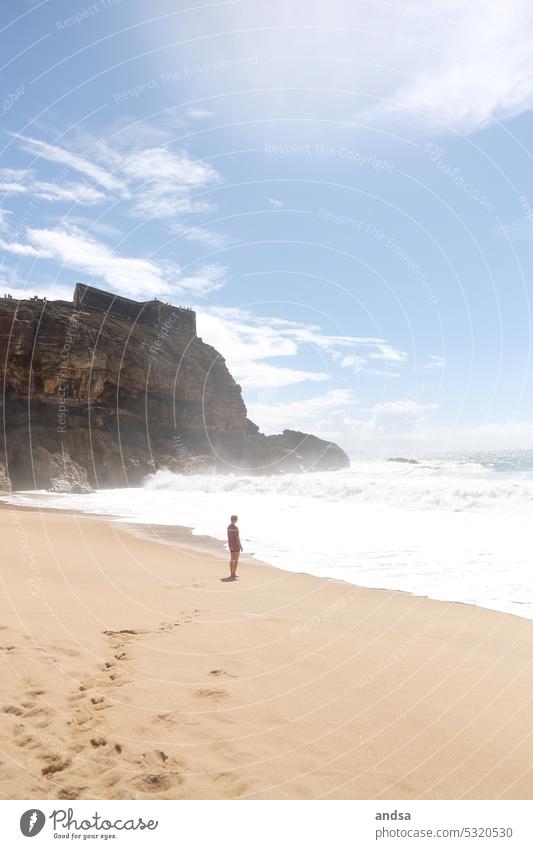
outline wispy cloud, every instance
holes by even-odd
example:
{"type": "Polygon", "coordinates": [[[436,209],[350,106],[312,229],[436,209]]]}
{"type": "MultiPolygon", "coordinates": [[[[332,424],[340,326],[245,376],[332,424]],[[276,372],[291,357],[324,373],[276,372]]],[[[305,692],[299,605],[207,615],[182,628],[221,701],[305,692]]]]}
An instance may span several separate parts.
{"type": "Polygon", "coordinates": [[[325,414],[345,412],[357,403],[350,391],[341,389],[335,389],[320,395],[300,400],[283,403],[257,403],[248,405],[248,413],[251,419],[260,424],[261,429],[267,433],[274,433],[283,428],[289,428],[298,429],[316,425],[317,419],[325,414]]]}
{"type": "Polygon", "coordinates": [[[224,234],[215,232],[208,227],[202,226],[189,225],[179,222],[174,222],[171,226],[172,231],[187,241],[193,241],[201,244],[208,248],[215,250],[225,247],[232,242],[230,237],[224,234]]]}
{"type": "Polygon", "coordinates": [[[329,358],[334,366],[338,364],[366,370],[371,374],[373,369],[365,365],[372,356],[398,363],[403,362],[408,355],[395,349],[382,339],[369,337],[354,337],[325,334],[319,327],[272,317],[257,316],[246,310],[215,307],[209,309],[201,309],[198,318],[198,324],[202,334],[224,353],[231,370],[245,388],[250,389],[280,387],[305,382],[323,382],[329,378],[329,368],[323,368],[329,358]],[[295,358],[304,351],[313,355],[321,364],[320,371],[273,364],[272,359],[295,358]]]}
{"type": "Polygon", "coordinates": [[[221,180],[217,171],[204,161],[192,159],[185,150],[177,154],[165,148],[160,147],[134,151],[124,156],[120,165],[121,172],[128,178],[130,185],[142,186],[142,192],[134,192],[133,213],[141,217],[151,218],[153,217],[175,219],[181,216],[201,213],[213,210],[213,204],[205,200],[196,198],[194,194],[221,180]]]}
{"type": "Polygon", "coordinates": [[[94,162],[94,157],[97,153],[98,147],[94,151],[91,159],[88,154],[84,155],[73,152],[63,147],[45,142],[41,140],[18,134],[14,134],[18,140],[22,149],[36,156],[54,163],[66,166],[67,168],[78,172],[89,178],[107,190],[113,192],[126,192],[126,184],[107,170],[94,162]]]}
{"type": "Polygon", "coordinates": [[[533,48],[533,17],[530,4],[523,0],[510,0],[504,4],[487,4],[479,0],[466,4],[453,0],[448,0],[444,5],[438,0],[426,5],[426,10],[445,14],[445,19],[424,30],[425,51],[422,60],[413,61],[416,78],[397,90],[392,103],[382,108],[383,112],[410,114],[417,121],[443,128],[444,125],[463,132],[470,132],[495,120],[508,119],[529,109],[533,104],[533,71],[531,67],[531,55],[533,48]]]}
{"type": "MultiPolygon", "coordinates": [[[[494,121],[505,119],[529,110],[533,104],[533,10],[527,0],[487,3],[483,0],[429,0],[406,3],[364,3],[351,0],[331,0],[325,4],[305,0],[270,0],[270,2],[226,4],[212,11],[214,31],[246,30],[246,50],[258,61],[233,65],[229,70],[232,91],[274,88],[275,98],[263,100],[264,131],[268,132],[270,117],[299,114],[301,93],[305,88],[307,114],[314,113],[319,121],[334,115],[339,95],[328,98],[323,89],[353,91],[350,120],[393,122],[396,118],[427,130],[471,132],[494,121]]],[[[224,46],[211,41],[198,45],[195,54],[198,63],[222,60],[224,46]]],[[[207,96],[221,90],[217,74],[209,80],[190,79],[190,93],[207,96]]],[[[236,106],[229,102],[226,110],[238,109],[241,122],[244,118],[241,100],[236,106]]],[[[250,109],[255,114],[256,104],[252,99],[250,109]]]]}
{"type": "Polygon", "coordinates": [[[196,273],[184,276],[179,266],[171,263],[158,263],[147,259],[117,255],[110,247],[73,226],[54,229],[36,228],[27,230],[27,243],[16,243],[2,242],[0,246],[15,255],[53,260],[86,275],[100,279],[113,291],[126,295],[145,299],[150,297],[188,293],[200,296],[219,288],[224,284],[226,269],[216,264],[201,266],[196,273]]]}
{"type": "Polygon", "coordinates": [[[28,194],[35,198],[52,202],[65,202],[86,205],[93,205],[101,202],[106,199],[106,194],[93,186],[86,183],[66,182],[56,182],[37,179],[33,171],[20,169],[0,169],[0,194],[13,195],[28,194]]]}
{"type": "Polygon", "coordinates": [[[430,355],[428,359],[430,360],[423,366],[421,366],[427,370],[436,369],[440,369],[445,367],[446,362],[444,358],[438,355],[430,355]]]}
{"type": "Polygon", "coordinates": [[[239,362],[235,368],[235,377],[246,390],[272,388],[279,388],[306,382],[322,382],[328,380],[328,374],[272,365],[261,361],[239,362]]]}
{"type": "Polygon", "coordinates": [[[36,258],[50,258],[53,256],[48,250],[37,248],[30,244],[25,244],[17,242],[8,242],[0,239],[0,249],[12,254],[25,257],[36,258]]]}
{"type": "Polygon", "coordinates": [[[368,429],[379,434],[392,435],[419,432],[426,426],[427,414],[437,408],[437,404],[424,404],[409,399],[407,400],[387,401],[374,406],[371,417],[367,425],[368,429]]]}
{"type": "Polygon", "coordinates": [[[185,224],[185,218],[211,212],[216,208],[212,201],[199,196],[211,187],[220,184],[221,178],[217,170],[207,162],[192,158],[186,150],[174,151],[164,146],[129,146],[123,141],[114,145],[95,139],[85,139],[86,146],[80,151],[22,135],[14,135],[21,149],[41,159],[62,166],[59,177],[53,180],[42,180],[35,175],[36,164],[25,171],[21,169],[3,169],[0,173],[0,190],[7,194],[30,194],[49,201],[65,201],[87,205],[120,199],[124,213],[145,220],[164,220],[177,233],[190,241],[197,241],[210,247],[222,247],[224,237],[198,225],[185,224]],[[68,181],[71,172],[79,173],[94,184],[68,181]]]}
{"type": "Polygon", "coordinates": [[[214,112],[207,109],[201,108],[194,108],[192,107],[187,109],[185,113],[187,117],[195,119],[206,118],[214,116],[214,112]]]}
{"type": "Polygon", "coordinates": [[[9,228],[9,218],[12,213],[8,210],[0,208],[0,232],[6,232],[9,228]]]}

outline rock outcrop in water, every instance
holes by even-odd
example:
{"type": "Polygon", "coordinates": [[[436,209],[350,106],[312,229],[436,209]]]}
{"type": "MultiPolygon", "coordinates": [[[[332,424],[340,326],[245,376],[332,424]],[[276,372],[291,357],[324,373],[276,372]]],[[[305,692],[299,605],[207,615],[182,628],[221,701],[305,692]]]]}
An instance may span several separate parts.
{"type": "Polygon", "coordinates": [[[176,472],[209,472],[213,471],[271,473],[336,469],[349,465],[347,456],[337,445],[290,430],[278,436],[266,436],[248,419],[240,388],[231,375],[221,354],[197,336],[195,312],[154,301],[139,303],[78,284],[73,302],[0,298],[0,351],[2,366],[4,439],[0,459],[0,488],[12,485],[15,489],[50,488],[60,491],[86,491],[92,487],[120,487],[139,484],[146,475],[164,467],[176,472]]]}

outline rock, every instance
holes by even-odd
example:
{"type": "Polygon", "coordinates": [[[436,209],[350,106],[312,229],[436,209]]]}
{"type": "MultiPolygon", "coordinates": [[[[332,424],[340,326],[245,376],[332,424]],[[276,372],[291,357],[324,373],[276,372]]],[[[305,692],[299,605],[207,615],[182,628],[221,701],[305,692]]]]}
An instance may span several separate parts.
{"type": "Polygon", "coordinates": [[[54,488],[61,491],[82,492],[91,487],[121,487],[139,485],[146,476],[164,467],[181,474],[232,471],[256,473],[341,468],[349,462],[342,449],[311,436],[288,431],[278,436],[265,436],[248,418],[240,388],[230,373],[221,354],[196,336],[195,313],[155,301],[144,304],[77,286],[76,302],[0,299],[0,353],[3,370],[6,467],[14,488],[54,488]]]}
{"type": "MultiPolygon", "coordinates": [[[[328,471],[348,467],[350,463],[348,456],[339,446],[334,443],[323,440],[315,436],[297,431],[289,430],[284,430],[282,435],[267,437],[269,443],[279,450],[288,452],[291,459],[298,463],[301,471],[328,471]]],[[[287,456],[284,462],[289,461],[287,456]]]]}
{"type": "Polygon", "coordinates": [[[68,493],[82,493],[92,491],[87,479],[87,471],[71,459],[67,451],[51,453],[41,445],[37,445],[28,458],[29,462],[23,480],[25,488],[48,489],[55,492],[68,493]]]}
{"type": "Polygon", "coordinates": [[[11,490],[11,482],[7,473],[5,463],[0,463],[0,492],[7,492],[11,490]]]}
{"type": "Polygon", "coordinates": [[[387,458],[387,461],[390,462],[406,463],[411,464],[419,464],[419,461],[415,460],[416,459],[411,459],[400,457],[394,457],[390,458],[387,458]]]}

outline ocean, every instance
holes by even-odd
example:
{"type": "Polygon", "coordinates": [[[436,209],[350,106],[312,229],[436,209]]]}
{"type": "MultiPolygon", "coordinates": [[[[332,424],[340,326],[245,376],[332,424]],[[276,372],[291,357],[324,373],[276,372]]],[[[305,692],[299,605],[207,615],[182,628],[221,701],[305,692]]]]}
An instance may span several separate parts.
{"type": "Polygon", "coordinates": [[[334,472],[262,477],[237,475],[183,476],[161,470],[147,479],[143,487],[100,491],[84,495],[68,495],[43,492],[16,493],[8,498],[13,503],[85,511],[135,523],[190,526],[194,533],[224,540],[230,515],[237,512],[245,551],[276,567],[347,581],[360,586],[394,589],[443,600],[471,603],[533,619],[533,450],[426,457],[413,464],[366,458],[354,458],[350,469],[334,472]]]}

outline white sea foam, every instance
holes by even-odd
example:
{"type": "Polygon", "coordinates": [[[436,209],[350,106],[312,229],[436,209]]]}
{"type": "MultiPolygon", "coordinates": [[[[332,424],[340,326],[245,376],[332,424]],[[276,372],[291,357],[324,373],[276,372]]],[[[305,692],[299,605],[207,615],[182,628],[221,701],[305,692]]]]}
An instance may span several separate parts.
{"type": "Polygon", "coordinates": [[[417,465],[357,460],[348,471],[273,477],[224,476],[179,476],[163,470],[150,477],[143,488],[101,491],[82,496],[33,493],[12,495],[12,502],[76,509],[144,523],[190,526],[194,532],[224,539],[228,516],[234,512],[239,515],[244,548],[274,566],[345,580],[359,585],[397,589],[445,600],[466,602],[533,618],[533,539],[530,528],[533,505],[533,473],[527,464],[521,472],[505,458],[430,459],[417,465]]]}

